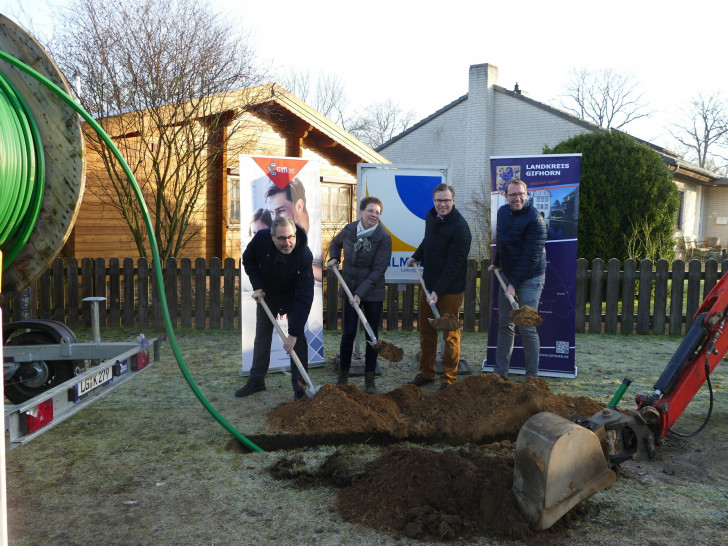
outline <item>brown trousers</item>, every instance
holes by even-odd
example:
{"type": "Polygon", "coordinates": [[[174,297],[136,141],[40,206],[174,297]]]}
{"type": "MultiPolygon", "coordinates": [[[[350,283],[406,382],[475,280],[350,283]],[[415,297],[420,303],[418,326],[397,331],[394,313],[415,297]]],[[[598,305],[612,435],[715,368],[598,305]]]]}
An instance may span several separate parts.
{"type": "MultiPolygon", "coordinates": [[[[437,344],[440,333],[431,326],[428,319],[434,317],[432,310],[422,290],[420,291],[418,320],[420,336],[420,347],[421,351],[419,363],[421,375],[427,379],[436,379],[436,370],[437,344]]],[[[456,381],[460,352],[460,344],[461,334],[460,330],[442,332],[444,343],[442,362],[443,375],[440,382],[452,384],[456,381]]],[[[464,293],[438,295],[437,308],[441,316],[447,314],[458,317],[464,293]]]]}

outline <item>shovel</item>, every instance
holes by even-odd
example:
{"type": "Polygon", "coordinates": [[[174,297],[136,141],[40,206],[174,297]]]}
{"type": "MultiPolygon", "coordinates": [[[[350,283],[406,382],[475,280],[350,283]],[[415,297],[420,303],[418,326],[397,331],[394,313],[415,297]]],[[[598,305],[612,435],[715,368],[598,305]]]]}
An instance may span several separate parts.
{"type": "Polygon", "coordinates": [[[414,269],[418,277],[427,300],[433,312],[435,318],[428,319],[434,329],[444,331],[452,331],[459,330],[461,326],[457,318],[448,315],[441,317],[435,303],[430,300],[430,294],[425,285],[425,283],[417,265],[415,264],[414,269]]]}
{"type": "Polygon", "coordinates": [[[519,326],[539,326],[543,321],[536,309],[529,306],[520,307],[512,295],[507,292],[507,286],[501,274],[499,269],[493,269],[494,272],[505,294],[513,309],[510,311],[509,316],[510,320],[515,324],[519,326]]]}
{"type": "MultiPolygon", "coordinates": [[[[290,355],[298,369],[300,373],[307,383],[307,388],[305,389],[305,393],[308,397],[312,398],[321,386],[314,386],[310,378],[302,364],[298,356],[294,350],[291,350],[290,355]]],[[[279,335],[281,341],[285,342],[287,336],[280,325],[271,312],[263,298],[261,298],[258,302],[267,314],[279,335]]]]}
{"type": "MultiPolygon", "coordinates": [[[[370,339],[368,342],[372,348],[384,358],[392,362],[400,362],[403,358],[403,350],[391,343],[380,340],[378,341],[370,325],[360,307],[355,301],[354,307],[370,339]]],[[[350,300],[353,300],[353,296],[337,267],[332,268],[346,294],[350,300]]]]}

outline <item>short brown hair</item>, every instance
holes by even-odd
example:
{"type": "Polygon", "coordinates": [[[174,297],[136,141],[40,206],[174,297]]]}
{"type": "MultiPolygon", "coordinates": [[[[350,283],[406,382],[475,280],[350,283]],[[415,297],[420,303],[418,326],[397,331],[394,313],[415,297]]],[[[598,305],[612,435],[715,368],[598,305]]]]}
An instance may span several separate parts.
{"type": "Polygon", "coordinates": [[[383,211],[383,206],[381,201],[378,197],[369,196],[362,199],[360,205],[359,210],[364,211],[368,205],[373,203],[379,205],[381,211],[383,211]]]}
{"type": "Polygon", "coordinates": [[[448,185],[445,183],[440,183],[434,188],[432,194],[434,199],[434,197],[435,193],[441,191],[450,191],[452,198],[456,197],[455,196],[455,190],[453,186],[448,185]]]}

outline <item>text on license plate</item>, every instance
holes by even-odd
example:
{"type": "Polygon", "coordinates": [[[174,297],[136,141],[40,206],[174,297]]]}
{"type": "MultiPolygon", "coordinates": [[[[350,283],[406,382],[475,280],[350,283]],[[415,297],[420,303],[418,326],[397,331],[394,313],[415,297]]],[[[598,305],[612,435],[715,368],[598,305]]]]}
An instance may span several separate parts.
{"type": "Polygon", "coordinates": [[[112,379],[112,370],[110,366],[104,369],[78,383],[77,388],[78,396],[82,396],[92,390],[98,387],[112,379]]]}

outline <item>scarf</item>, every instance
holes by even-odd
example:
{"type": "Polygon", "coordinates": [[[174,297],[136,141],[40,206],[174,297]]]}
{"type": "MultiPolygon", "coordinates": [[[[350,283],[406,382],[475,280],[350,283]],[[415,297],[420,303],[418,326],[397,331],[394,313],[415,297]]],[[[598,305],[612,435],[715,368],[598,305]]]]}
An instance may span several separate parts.
{"type": "Polygon", "coordinates": [[[360,220],[357,226],[357,241],[354,246],[354,251],[359,252],[369,252],[371,249],[371,243],[370,238],[372,234],[377,227],[378,223],[371,228],[367,229],[364,228],[363,224],[360,220]]]}

